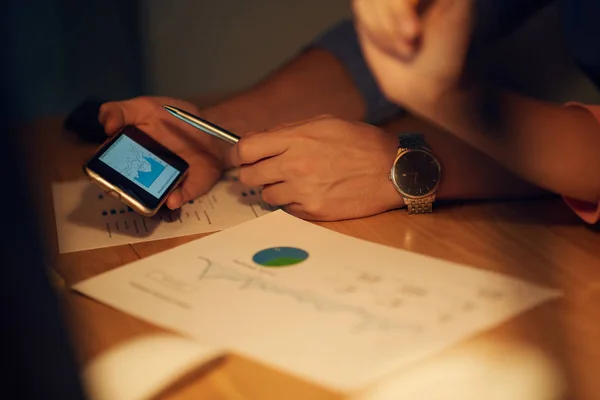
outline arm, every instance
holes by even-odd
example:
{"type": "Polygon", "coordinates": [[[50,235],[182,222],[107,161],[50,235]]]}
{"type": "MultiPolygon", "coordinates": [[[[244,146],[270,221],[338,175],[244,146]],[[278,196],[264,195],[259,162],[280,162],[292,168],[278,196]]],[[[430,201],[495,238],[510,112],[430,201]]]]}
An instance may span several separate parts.
{"type": "Polygon", "coordinates": [[[442,165],[442,179],[436,197],[438,201],[453,200],[479,200],[533,198],[551,195],[548,191],[522,179],[516,174],[508,170],[500,163],[456,136],[448,133],[445,129],[437,128],[428,123],[412,118],[404,120],[395,121],[383,128],[390,133],[417,131],[424,133],[428,144],[442,165]]]}
{"type": "MultiPolygon", "coordinates": [[[[397,137],[371,125],[322,116],[304,122],[277,129],[245,136],[230,151],[229,158],[233,166],[240,167],[239,174],[240,181],[249,186],[263,186],[262,196],[267,203],[277,206],[285,206],[288,211],[299,217],[314,220],[337,220],[364,217],[404,206],[402,198],[388,178],[396,154],[398,143],[397,137]]],[[[419,126],[418,130],[425,133],[427,140],[443,166],[443,175],[437,196],[440,200],[515,198],[543,194],[541,190],[525,182],[507,171],[497,163],[455,137],[429,127],[419,126]]],[[[391,132],[401,132],[413,128],[406,125],[408,119],[387,128],[391,132]]]]}
{"type": "Polygon", "coordinates": [[[322,113],[330,113],[351,119],[360,119],[366,114],[366,105],[344,66],[330,53],[321,49],[313,48],[306,51],[294,60],[251,89],[206,109],[202,109],[189,102],[171,98],[157,97],[140,97],[122,101],[104,103],[100,110],[99,119],[108,135],[112,135],[126,125],[135,125],[187,161],[190,166],[189,174],[166,202],[172,210],[207,192],[219,178],[223,171],[231,166],[226,156],[230,145],[212,136],[204,134],[187,124],[174,118],[162,109],[162,105],[169,104],[199,115],[242,136],[250,132],[261,131],[283,123],[309,118],[322,113]]]}
{"type": "Polygon", "coordinates": [[[205,115],[216,122],[222,121],[225,126],[229,124],[239,132],[258,131],[288,122],[301,120],[323,114],[331,114],[342,118],[354,120],[365,120],[371,123],[380,123],[389,119],[400,112],[400,107],[388,101],[379,88],[362,54],[357,34],[352,20],[344,20],[327,31],[313,41],[293,60],[251,88],[203,112],[205,115]]]}
{"type": "MultiPolygon", "coordinates": [[[[345,66],[329,52],[322,49],[310,49],[253,88],[204,111],[206,113],[220,113],[212,119],[225,121],[234,120],[246,127],[238,132],[259,131],[287,122],[307,119],[322,114],[331,114],[342,119],[355,120],[364,118],[366,113],[366,103],[345,66]]],[[[416,129],[426,131],[428,141],[444,165],[444,182],[439,191],[439,200],[511,198],[537,196],[545,192],[508,171],[494,160],[445,132],[421,124],[416,129]]],[[[409,121],[401,120],[390,123],[386,130],[393,133],[414,128],[409,121]]],[[[388,172],[396,152],[397,142],[393,138],[389,143],[391,147],[384,162],[388,172]]],[[[392,189],[387,195],[396,201],[396,206],[402,206],[401,198],[392,189]]]]}
{"type": "MultiPolygon", "coordinates": [[[[455,1],[449,0],[436,0],[418,19],[421,28],[420,35],[425,39],[408,60],[388,51],[371,38],[374,24],[367,20],[359,24],[359,32],[366,57],[382,89],[391,100],[432,121],[487,155],[529,182],[565,196],[596,203],[600,195],[600,181],[597,176],[600,165],[600,128],[591,114],[583,109],[550,104],[489,87],[477,80],[464,65],[470,42],[474,0],[455,1]]],[[[405,10],[396,10],[397,18],[418,18],[405,10]]],[[[366,15],[377,10],[366,8],[362,14],[366,15]]],[[[389,3],[375,2],[390,7],[395,4],[395,0],[389,3]]]]}
{"type": "Polygon", "coordinates": [[[591,202],[598,202],[600,195],[600,181],[598,174],[600,167],[600,127],[591,113],[581,107],[565,107],[527,98],[504,91],[479,87],[468,90],[451,90],[441,95],[438,99],[415,106],[415,111],[440,125],[525,179],[539,186],[564,196],[591,202]]]}
{"type": "MultiPolygon", "coordinates": [[[[386,178],[396,153],[397,141],[394,137],[338,120],[324,126],[322,119],[302,124],[304,129],[281,128],[267,134],[253,135],[253,140],[242,140],[233,152],[253,152],[256,148],[264,157],[255,155],[248,158],[237,155],[229,157],[236,166],[245,164],[240,176],[244,183],[253,186],[270,185],[263,193],[266,201],[276,205],[292,204],[291,209],[296,215],[312,219],[339,219],[364,216],[403,206],[401,197],[386,178]],[[286,157],[277,157],[282,136],[288,136],[286,157]],[[357,199],[357,193],[371,193],[368,199],[357,199]],[[293,139],[314,134],[311,141],[293,139]],[[275,176],[280,171],[293,171],[285,176],[275,176]],[[337,185],[319,185],[321,179],[337,185]]],[[[305,119],[326,113],[348,120],[365,119],[374,122],[380,122],[400,110],[382,95],[364,63],[362,74],[370,75],[366,81],[361,81],[361,66],[337,53],[335,47],[333,52],[312,48],[253,88],[204,111],[207,118],[226,126],[232,118],[236,118],[237,132],[260,131],[282,123],[305,119]]],[[[498,163],[445,132],[425,128],[428,140],[444,166],[444,179],[438,194],[440,199],[474,199],[513,198],[538,195],[545,192],[507,171],[498,163]]],[[[409,129],[404,122],[389,128],[394,133],[409,129]]],[[[361,59],[359,49],[352,52],[361,59]]]]}
{"type": "Polygon", "coordinates": [[[225,125],[234,123],[238,133],[243,134],[250,131],[261,131],[276,125],[310,118],[322,114],[328,113],[347,119],[361,119],[365,117],[366,105],[345,67],[328,51],[317,48],[307,50],[277,71],[253,87],[203,111],[203,115],[208,115],[217,123],[223,120],[225,125]]]}
{"type": "MultiPolygon", "coordinates": [[[[301,120],[321,114],[332,114],[342,118],[358,120],[363,119],[372,124],[382,123],[399,114],[402,109],[386,98],[366,62],[353,20],[344,20],[327,31],[307,46],[307,50],[279,70],[248,90],[223,102],[216,107],[207,110],[215,120],[230,121],[236,120],[242,131],[262,130],[285,122],[301,120]]],[[[512,30],[550,0],[509,0],[501,2],[494,0],[479,0],[476,4],[477,21],[474,38],[469,51],[474,55],[479,54],[495,41],[512,30]]]]}
{"type": "MultiPolygon", "coordinates": [[[[286,152],[283,162],[279,157],[249,161],[257,167],[255,178],[258,185],[267,184],[272,179],[283,179],[287,185],[274,184],[262,193],[268,198],[279,191],[281,204],[308,202],[310,209],[318,211],[321,206],[335,207],[336,214],[324,214],[328,218],[368,215],[401,205],[400,197],[393,189],[387,178],[397,147],[397,140],[378,129],[363,124],[338,121],[324,128],[310,123],[304,124],[307,129],[291,134],[284,129],[252,135],[247,134],[285,123],[309,118],[326,113],[348,120],[366,119],[371,122],[381,122],[399,111],[399,107],[386,100],[368,69],[361,53],[356,34],[351,23],[342,25],[344,30],[333,29],[341,35],[331,42],[320,40],[297,58],[252,88],[214,106],[201,111],[192,104],[175,99],[159,98],[140,98],[103,104],[99,117],[108,133],[115,133],[121,126],[134,124],[188,161],[191,169],[184,182],[168,199],[169,207],[176,208],[207,191],[216,181],[223,169],[232,166],[228,153],[231,147],[209,135],[198,134],[197,130],[173,118],[161,108],[161,104],[171,104],[202,116],[243,136],[236,149],[248,148],[248,139],[253,138],[257,148],[263,150],[289,136],[292,151],[286,152]],[[306,134],[313,135],[308,141],[293,139],[306,134]],[[270,138],[262,143],[255,142],[257,137],[270,138]],[[319,190],[309,190],[317,184],[319,190]],[[286,171],[283,177],[275,176],[286,171]]],[[[449,198],[489,198],[530,194],[536,190],[465,145],[453,154],[447,152],[451,147],[441,143],[439,150],[448,172],[443,196],[449,198]],[[466,171],[463,165],[472,166],[478,173],[466,171]],[[493,176],[494,185],[486,179],[493,176]],[[463,158],[469,162],[458,163],[463,158]]]]}

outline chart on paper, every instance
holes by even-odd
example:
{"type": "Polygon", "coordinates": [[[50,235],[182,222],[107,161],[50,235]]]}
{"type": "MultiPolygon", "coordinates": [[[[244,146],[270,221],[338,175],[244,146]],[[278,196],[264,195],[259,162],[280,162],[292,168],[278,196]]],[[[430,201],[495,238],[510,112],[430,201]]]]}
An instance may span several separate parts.
{"type": "MultiPolygon", "coordinates": [[[[325,279],[319,283],[329,286],[328,295],[324,295],[312,290],[295,288],[251,275],[245,274],[217,263],[204,257],[198,257],[198,263],[201,268],[198,289],[208,286],[214,282],[218,285],[224,284],[229,288],[225,291],[252,292],[267,295],[278,301],[291,300],[300,306],[322,314],[329,314],[333,317],[340,314],[348,316],[354,319],[354,323],[350,326],[348,333],[359,334],[371,330],[382,332],[401,331],[405,334],[418,334],[423,332],[423,327],[417,319],[411,322],[401,321],[388,314],[400,308],[402,301],[399,295],[389,301],[376,301],[373,308],[369,308],[370,304],[363,304],[365,294],[360,294],[357,288],[360,283],[360,276],[353,286],[339,281],[325,279]],[[361,301],[352,302],[352,294],[361,297],[361,301]]],[[[177,278],[165,273],[159,274],[155,273],[147,276],[164,285],[173,283],[177,278]]],[[[403,295],[406,299],[410,298],[410,293],[403,295]]],[[[192,286],[188,286],[186,290],[191,290],[192,286]]]]}
{"type": "Polygon", "coordinates": [[[147,321],[196,338],[202,343],[219,346],[287,371],[336,390],[355,390],[383,376],[503,321],[542,302],[557,296],[557,292],[508,277],[348,237],[290,216],[282,211],[276,211],[263,217],[119,268],[76,285],[75,289],[97,300],[147,321]]]}
{"type": "MultiPolygon", "coordinates": [[[[186,204],[179,210],[173,211],[163,210],[151,218],[141,216],[119,201],[107,195],[99,188],[88,181],[78,181],[57,183],[53,183],[53,196],[59,251],[64,253],[167,238],[221,230],[272,212],[273,208],[263,202],[258,189],[248,188],[239,183],[233,175],[229,174],[212,188],[210,192],[186,204]]],[[[141,175],[141,179],[148,179],[141,175]]]]}

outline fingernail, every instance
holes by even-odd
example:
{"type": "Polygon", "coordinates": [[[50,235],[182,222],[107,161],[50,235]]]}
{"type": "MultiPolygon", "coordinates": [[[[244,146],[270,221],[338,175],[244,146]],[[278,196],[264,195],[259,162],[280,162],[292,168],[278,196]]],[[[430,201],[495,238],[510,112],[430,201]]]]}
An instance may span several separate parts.
{"type": "Polygon", "coordinates": [[[407,19],[402,22],[401,30],[406,39],[412,40],[416,35],[417,28],[417,24],[415,20],[411,18],[412,19],[407,19]]]}
{"type": "Polygon", "coordinates": [[[170,198],[167,201],[167,207],[172,210],[173,210],[177,209],[181,207],[181,201],[173,196],[175,195],[173,193],[170,198]]]}

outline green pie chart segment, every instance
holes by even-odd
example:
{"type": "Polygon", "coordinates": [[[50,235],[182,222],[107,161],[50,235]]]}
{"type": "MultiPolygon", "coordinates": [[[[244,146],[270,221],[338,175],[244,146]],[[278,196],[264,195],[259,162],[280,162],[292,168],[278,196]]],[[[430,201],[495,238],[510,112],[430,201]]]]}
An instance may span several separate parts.
{"type": "Polygon", "coordinates": [[[298,248],[292,247],[274,247],[258,251],[253,257],[254,262],[265,267],[284,267],[294,265],[305,261],[309,256],[308,252],[298,248]]]}

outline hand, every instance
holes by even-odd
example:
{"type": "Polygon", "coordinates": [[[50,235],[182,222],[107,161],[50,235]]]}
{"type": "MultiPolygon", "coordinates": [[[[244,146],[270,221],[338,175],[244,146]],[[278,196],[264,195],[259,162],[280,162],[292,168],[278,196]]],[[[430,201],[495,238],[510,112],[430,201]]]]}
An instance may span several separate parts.
{"type": "Polygon", "coordinates": [[[355,19],[363,34],[371,43],[392,56],[397,57],[409,58],[414,54],[421,31],[421,23],[416,9],[419,0],[353,0],[352,5],[355,19]]]}
{"type": "Polygon", "coordinates": [[[471,33],[472,15],[472,0],[353,0],[353,6],[356,17],[356,27],[365,57],[385,95],[391,100],[417,112],[424,112],[423,108],[434,106],[440,96],[458,85],[462,76],[471,33]]]}
{"type": "Polygon", "coordinates": [[[207,192],[220,177],[224,168],[225,148],[212,137],[203,133],[172,116],[162,108],[163,103],[175,106],[198,115],[200,111],[193,104],[180,100],[157,97],[140,97],[124,101],[110,102],[101,105],[99,119],[108,135],[113,135],[126,125],[134,125],[184,159],[190,166],[188,174],[180,186],[171,193],[167,200],[167,206],[171,209],[177,209],[187,202],[207,192]]]}
{"type": "Polygon", "coordinates": [[[292,215],[311,220],[337,220],[362,217],[379,213],[402,206],[402,198],[396,191],[388,177],[398,146],[396,137],[372,126],[357,122],[350,122],[328,116],[324,116],[305,121],[281,126],[264,132],[247,134],[230,150],[230,163],[239,167],[239,180],[247,186],[263,186],[262,195],[265,202],[277,206],[284,206],[292,215]]]}

